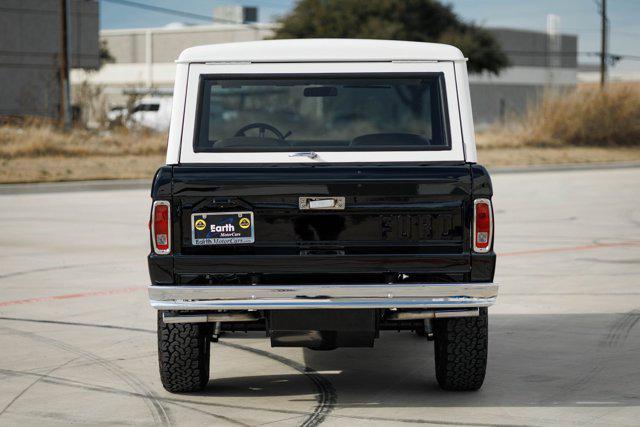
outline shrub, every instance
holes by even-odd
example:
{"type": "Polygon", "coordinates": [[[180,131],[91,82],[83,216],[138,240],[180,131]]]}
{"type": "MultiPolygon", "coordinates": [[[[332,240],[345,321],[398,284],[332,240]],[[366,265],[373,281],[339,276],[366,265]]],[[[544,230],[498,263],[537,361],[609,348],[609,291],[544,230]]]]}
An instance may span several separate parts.
{"type": "Polygon", "coordinates": [[[611,84],[603,90],[595,86],[583,86],[569,92],[546,93],[540,103],[529,110],[510,132],[525,145],[549,146],[565,145],[584,146],[640,146],[640,85],[620,84],[611,84]]]}

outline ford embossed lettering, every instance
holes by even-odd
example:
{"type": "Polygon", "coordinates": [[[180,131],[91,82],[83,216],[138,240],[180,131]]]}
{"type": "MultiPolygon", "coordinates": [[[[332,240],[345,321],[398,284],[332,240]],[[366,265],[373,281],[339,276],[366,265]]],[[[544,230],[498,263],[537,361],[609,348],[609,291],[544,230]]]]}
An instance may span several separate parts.
{"type": "MultiPolygon", "coordinates": [[[[483,384],[488,354],[488,308],[496,302],[493,197],[492,182],[486,169],[477,163],[466,61],[459,49],[448,45],[400,41],[308,39],[259,41],[192,47],[178,57],[166,163],[155,175],[152,190],[149,266],[151,306],[157,309],[159,365],[163,387],[172,392],[194,392],[208,385],[211,344],[242,331],[263,332],[273,347],[293,347],[328,351],[340,347],[372,347],[383,331],[407,331],[434,342],[436,380],[446,390],[477,390],[483,384]]],[[[386,341],[384,345],[403,346],[402,340],[386,341]]]]}

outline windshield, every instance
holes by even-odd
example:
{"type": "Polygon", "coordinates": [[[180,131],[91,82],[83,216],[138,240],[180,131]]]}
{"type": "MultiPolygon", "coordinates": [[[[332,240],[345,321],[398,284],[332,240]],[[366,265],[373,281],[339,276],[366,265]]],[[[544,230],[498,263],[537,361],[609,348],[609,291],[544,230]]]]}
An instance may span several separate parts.
{"type": "Polygon", "coordinates": [[[450,148],[447,136],[448,125],[445,110],[443,75],[438,74],[415,76],[377,76],[373,78],[342,78],[328,77],[231,79],[203,78],[196,135],[194,146],[195,152],[238,151],[249,152],[272,151],[367,151],[390,150],[445,150],[450,148]]]}

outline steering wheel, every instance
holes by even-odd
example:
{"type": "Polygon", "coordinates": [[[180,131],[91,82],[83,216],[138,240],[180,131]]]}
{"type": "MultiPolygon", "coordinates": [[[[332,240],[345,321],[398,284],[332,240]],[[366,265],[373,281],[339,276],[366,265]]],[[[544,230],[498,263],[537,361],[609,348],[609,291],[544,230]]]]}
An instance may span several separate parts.
{"type": "Polygon", "coordinates": [[[248,130],[256,128],[259,130],[259,137],[262,138],[265,136],[265,131],[268,131],[276,135],[278,139],[283,140],[289,135],[283,135],[278,129],[271,125],[265,123],[258,122],[252,123],[242,127],[236,132],[234,136],[239,137],[245,137],[245,134],[248,130]]]}

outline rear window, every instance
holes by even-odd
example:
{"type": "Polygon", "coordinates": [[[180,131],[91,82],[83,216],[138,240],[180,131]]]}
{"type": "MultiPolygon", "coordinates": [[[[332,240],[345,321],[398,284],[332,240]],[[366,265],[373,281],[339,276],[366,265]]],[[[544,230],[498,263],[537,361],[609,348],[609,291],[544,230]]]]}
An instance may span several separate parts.
{"type": "Polygon", "coordinates": [[[426,150],[450,150],[444,88],[444,77],[441,72],[425,75],[378,75],[366,78],[314,76],[299,77],[224,78],[209,76],[203,78],[201,83],[194,151],[200,152],[333,151],[426,150]]]}

